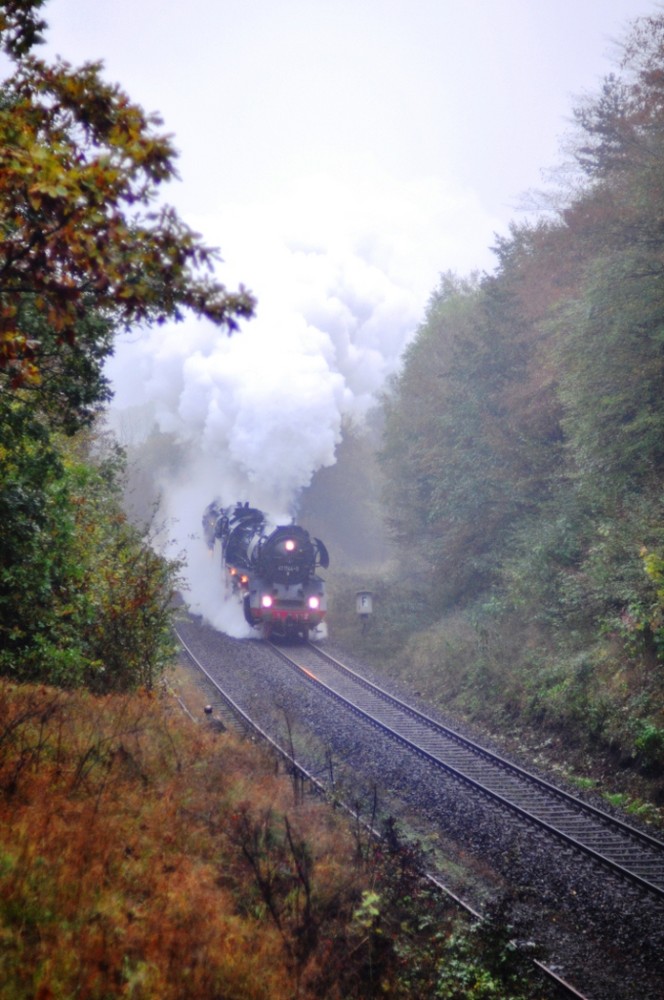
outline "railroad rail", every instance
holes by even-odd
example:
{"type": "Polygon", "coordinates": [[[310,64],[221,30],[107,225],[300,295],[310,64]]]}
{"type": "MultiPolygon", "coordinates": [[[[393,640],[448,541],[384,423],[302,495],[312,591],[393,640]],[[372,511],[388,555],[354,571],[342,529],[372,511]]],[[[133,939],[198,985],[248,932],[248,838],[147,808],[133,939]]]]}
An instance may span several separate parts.
{"type": "MultiPolygon", "coordinates": [[[[227,693],[216,678],[199,659],[176,627],[175,632],[183,650],[192,664],[202,673],[225,709],[231,713],[245,732],[250,732],[263,741],[307,782],[315,792],[325,794],[329,791],[325,784],[298,761],[290,750],[283,747],[240,707],[236,700],[227,693]]],[[[578,1000],[588,1000],[587,996],[564,978],[554,969],[537,959],[531,959],[535,968],[555,985],[562,995],[578,1000]]],[[[475,921],[483,921],[483,917],[471,904],[460,897],[436,875],[424,873],[429,882],[475,921]]],[[[338,805],[356,821],[361,823],[373,837],[380,838],[380,833],[358,815],[350,805],[341,801],[335,796],[338,805]]],[[[281,648],[269,643],[273,650],[285,661],[308,676],[310,680],[315,680],[312,672],[285,654],[281,648]]],[[[348,671],[349,675],[354,674],[352,670],[320,650],[316,650],[317,654],[342,671],[348,671]]],[[[358,680],[372,688],[371,682],[355,674],[358,680]]],[[[303,647],[309,650],[316,649],[311,645],[303,647]]],[[[192,717],[183,704],[183,709],[192,717]]],[[[393,697],[384,693],[389,698],[393,697]]]]}
{"type": "Polygon", "coordinates": [[[275,654],[353,712],[406,746],[414,753],[441,768],[458,780],[596,861],[649,892],[664,898],[664,843],[529,772],[438,722],[384,690],[319,648],[309,644],[289,648],[291,656],[282,647],[271,644],[275,654]]]}

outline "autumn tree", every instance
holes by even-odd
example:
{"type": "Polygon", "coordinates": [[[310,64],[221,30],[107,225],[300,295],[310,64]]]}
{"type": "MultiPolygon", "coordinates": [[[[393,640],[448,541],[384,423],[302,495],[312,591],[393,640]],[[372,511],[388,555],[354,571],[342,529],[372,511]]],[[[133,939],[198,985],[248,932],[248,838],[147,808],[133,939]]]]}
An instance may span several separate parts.
{"type": "Polygon", "coordinates": [[[44,24],[37,19],[40,0],[0,6],[0,45],[15,68],[0,89],[0,385],[5,393],[20,389],[39,394],[46,406],[86,417],[94,397],[102,399],[108,394],[99,366],[112,347],[111,332],[120,328],[180,319],[187,310],[233,332],[240,317],[250,317],[255,302],[244,288],[229,293],[211,271],[218,256],[158,196],[161,185],[176,176],[174,147],[170,138],[158,131],[161,120],[133,103],[119,87],[102,81],[100,64],[89,63],[77,69],[60,60],[51,66],[31,54],[44,24]]]}
{"type": "Polygon", "coordinates": [[[619,69],[575,110],[576,130],[567,148],[576,156],[575,184],[555,213],[514,226],[508,237],[497,239],[497,269],[470,287],[459,279],[442,281],[385,402],[386,429],[384,455],[388,503],[396,540],[405,548],[400,569],[428,568],[440,620],[422,642],[428,658],[440,664],[443,690],[459,692],[487,712],[493,701],[514,716],[520,711],[539,726],[566,726],[653,772],[664,763],[662,576],[664,561],[664,283],[664,15],[637,19],[627,36],[619,69]],[[454,651],[456,678],[449,664],[449,634],[454,651]]]}
{"type": "Polygon", "coordinates": [[[612,483],[611,493],[628,491],[649,481],[660,481],[664,463],[664,411],[662,407],[662,385],[664,378],[664,295],[664,231],[662,225],[664,198],[664,17],[657,15],[636,20],[624,45],[621,72],[608,78],[597,100],[587,99],[577,111],[578,134],[575,155],[594,183],[566,212],[566,220],[579,239],[592,244],[594,252],[585,272],[580,294],[568,303],[561,333],[562,394],[566,405],[568,435],[582,475],[597,490],[602,481],[612,483]]]}
{"type": "Polygon", "coordinates": [[[496,276],[463,280],[446,275],[431,298],[425,321],[405,355],[403,369],[385,400],[387,420],[383,457],[388,478],[387,502],[396,536],[424,565],[430,565],[440,606],[471,600],[493,583],[516,523],[533,515],[550,492],[560,453],[559,410],[548,365],[543,362],[540,333],[534,319],[543,315],[549,289],[532,304],[522,286],[521,263],[541,241],[521,230],[499,246],[501,265],[496,276]]]}
{"type": "Polygon", "coordinates": [[[0,47],[12,70],[0,85],[0,512],[3,528],[0,543],[0,671],[22,678],[39,678],[62,684],[87,683],[102,690],[153,682],[169,654],[169,605],[178,567],[160,560],[124,517],[118,496],[120,464],[95,461],[93,451],[81,455],[62,438],[88,426],[111,393],[102,368],[118,330],[182,319],[187,311],[208,320],[230,334],[253,311],[254,299],[243,287],[229,293],[212,270],[218,258],[160,197],[161,186],[175,176],[175,149],[156,115],[148,115],[117,86],[103,82],[99,63],[75,68],[60,59],[51,65],[33,55],[47,24],[39,17],[44,0],[11,0],[0,4],[0,47]]]}

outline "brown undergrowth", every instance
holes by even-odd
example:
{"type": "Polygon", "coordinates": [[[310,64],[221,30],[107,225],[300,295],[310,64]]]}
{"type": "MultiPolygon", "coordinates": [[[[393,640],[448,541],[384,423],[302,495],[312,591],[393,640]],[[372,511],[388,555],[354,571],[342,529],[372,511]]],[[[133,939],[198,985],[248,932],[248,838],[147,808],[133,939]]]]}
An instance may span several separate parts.
{"type": "Polygon", "coordinates": [[[277,773],[273,759],[250,743],[193,722],[181,709],[185,696],[198,717],[202,692],[178,684],[179,699],[163,692],[102,696],[4,681],[0,681],[0,1000],[107,1000],[126,997],[135,1000],[362,1000],[379,996],[483,1000],[495,996],[527,997],[520,964],[511,957],[512,929],[502,920],[489,942],[462,927],[453,911],[418,875],[418,847],[402,843],[393,824],[379,845],[324,802],[302,793],[301,785],[277,773]]]}
{"type": "Polygon", "coordinates": [[[332,918],[323,926],[326,907],[341,912],[359,899],[354,868],[346,865],[355,848],[348,838],[344,857],[344,835],[331,812],[306,804],[285,824],[289,786],[272,775],[271,766],[254,748],[226,736],[215,736],[188,722],[172,699],[154,695],[99,697],[3,682],[0,688],[0,988],[2,998],[101,997],[291,998],[315,977],[320,930],[335,934],[332,918]],[[316,832],[315,858],[302,831],[316,832]],[[249,873],[251,863],[259,867],[263,885],[249,873]],[[316,863],[316,887],[310,871],[316,863]]]}

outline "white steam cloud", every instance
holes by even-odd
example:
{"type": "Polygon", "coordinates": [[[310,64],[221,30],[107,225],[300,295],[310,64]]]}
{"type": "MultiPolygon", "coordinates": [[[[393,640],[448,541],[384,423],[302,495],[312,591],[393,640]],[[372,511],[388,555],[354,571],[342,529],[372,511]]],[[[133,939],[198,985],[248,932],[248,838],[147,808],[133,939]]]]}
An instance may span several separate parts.
{"type": "Polygon", "coordinates": [[[184,445],[188,461],[162,483],[163,498],[179,547],[188,550],[190,602],[218,627],[239,635],[223,609],[219,566],[212,566],[199,532],[202,509],[215,496],[227,504],[246,499],[280,520],[294,513],[297,495],[318,469],[333,464],[344,417],[360,422],[389,375],[396,370],[404,348],[422,318],[424,307],[441,271],[450,268],[464,272],[489,261],[465,259],[460,247],[487,247],[496,224],[485,216],[471,195],[446,190],[440,181],[402,184],[370,173],[354,177],[352,189],[337,178],[318,177],[300,181],[291,196],[269,206],[224,209],[194,223],[209,242],[224,247],[223,281],[231,288],[241,281],[258,296],[257,316],[231,338],[208,324],[192,322],[152,330],[119,345],[108,369],[115,389],[114,411],[147,403],[158,427],[184,445]]]}

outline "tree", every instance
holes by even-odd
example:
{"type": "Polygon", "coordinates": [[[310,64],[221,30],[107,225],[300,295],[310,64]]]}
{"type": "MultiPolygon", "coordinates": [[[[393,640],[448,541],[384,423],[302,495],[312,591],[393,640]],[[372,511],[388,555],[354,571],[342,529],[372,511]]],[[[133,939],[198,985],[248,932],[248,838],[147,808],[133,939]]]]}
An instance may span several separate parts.
{"type": "Polygon", "coordinates": [[[45,24],[36,17],[43,0],[27,0],[0,5],[0,47],[14,62],[14,71],[0,90],[0,390],[29,390],[88,419],[91,395],[103,399],[108,390],[99,372],[103,359],[111,350],[111,332],[117,328],[181,319],[187,310],[233,332],[240,317],[250,317],[255,301],[243,287],[231,293],[210,273],[218,252],[204,245],[171,208],[156,201],[161,185],[175,176],[176,154],[170,138],[155,131],[162,123],[156,115],[147,115],[117,87],[101,81],[101,64],[89,63],[77,69],[61,60],[50,66],[30,54],[45,24]],[[96,325],[88,320],[93,311],[96,325]]]}
{"type": "Polygon", "coordinates": [[[426,319],[404,357],[404,367],[385,402],[387,422],[383,456],[388,482],[387,502],[397,540],[408,547],[420,562],[431,566],[439,602],[444,605],[473,599],[494,581],[516,522],[532,515],[548,495],[559,466],[560,444],[559,409],[538,326],[552,293],[547,286],[530,300],[523,286],[522,269],[531,278],[538,273],[529,258],[546,240],[524,230],[500,246],[501,266],[496,276],[464,282],[446,275],[431,300],[426,319]]]}
{"type": "Polygon", "coordinates": [[[635,164],[647,157],[654,166],[658,163],[662,124],[664,120],[664,19],[660,13],[636,19],[624,44],[619,73],[608,75],[598,97],[590,97],[575,109],[574,116],[580,128],[580,138],[576,150],[576,159],[583,170],[594,180],[613,180],[624,171],[631,172],[635,164]]]}
{"type": "Polygon", "coordinates": [[[564,214],[577,242],[583,242],[590,249],[575,296],[568,301],[558,319],[558,357],[566,434],[579,474],[597,502],[603,496],[615,497],[661,479],[664,457],[664,412],[661,388],[664,375],[664,294],[664,233],[662,225],[664,198],[664,19],[661,14],[635,20],[624,47],[620,74],[608,77],[598,97],[586,100],[576,114],[579,131],[576,144],[576,157],[593,182],[564,214]]]}
{"type": "Polygon", "coordinates": [[[24,54],[34,45],[43,41],[41,33],[48,25],[38,16],[38,12],[47,0],[5,0],[0,9],[0,30],[3,40],[3,45],[8,52],[17,56],[24,54]]]}
{"type": "Polygon", "coordinates": [[[126,520],[121,510],[117,462],[99,464],[76,453],[59,432],[72,435],[90,423],[111,392],[102,370],[118,329],[181,319],[187,310],[231,332],[253,311],[254,299],[243,287],[231,294],[211,273],[216,256],[158,197],[162,184],[175,176],[175,151],[170,139],[156,131],[161,121],[131,102],[119,87],[102,82],[99,63],[75,69],[61,60],[50,66],[31,54],[47,24],[38,16],[44,0],[0,1],[0,50],[11,59],[13,72],[0,86],[0,560],[0,671],[21,679],[40,679],[67,685],[85,683],[104,690],[152,683],[170,654],[170,603],[179,565],[160,559],[126,520]]]}
{"type": "Polygon", "coordinates": [[[482,498],[468,489],[475,476],[481,443],[474,439],[476,408],[482,400],[470,396],[453,375],[454,362],[482,322],[482,287],[478,279],[462,280],[446,273],[430,300],[425,320],[404,355],[404,365],[383,401],[386,421],[382,459],[387,481],[386,505],[394,538],[408,557],[410,571],[422,575],[426,566],[437,583],[442,603],[456,600],[468,590],[474,571],[476,532],[483,530],[482,522],[470,515],[470,508],[482,504],[482,498]]]}
{"type": "Polygon", "coordinates": [[[124,464],[122,453],[87,431],[69,439],[58,438],[24,406],[0,399],[0,558],[0,673],[22,680],[36,680],[68,687],[83,684],[100,691],[119,690],[139,686],[152,686],[172,655],[171,598],[179,583],[180,562],[161,558],[129,523],[121,505],[124,464]]]}

